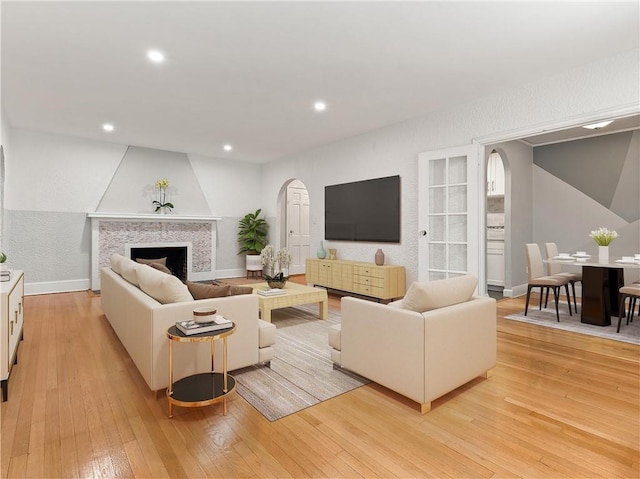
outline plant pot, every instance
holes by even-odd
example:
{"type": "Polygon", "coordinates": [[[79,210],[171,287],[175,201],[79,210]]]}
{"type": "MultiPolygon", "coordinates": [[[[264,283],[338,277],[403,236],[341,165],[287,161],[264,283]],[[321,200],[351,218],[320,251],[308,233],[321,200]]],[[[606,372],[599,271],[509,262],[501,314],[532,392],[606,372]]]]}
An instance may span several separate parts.
{"type": "Polygon", "coordinates": [[[286,280],[267,280],[267,283],[271,289],[283,289],[286,283],[286,280]]]}

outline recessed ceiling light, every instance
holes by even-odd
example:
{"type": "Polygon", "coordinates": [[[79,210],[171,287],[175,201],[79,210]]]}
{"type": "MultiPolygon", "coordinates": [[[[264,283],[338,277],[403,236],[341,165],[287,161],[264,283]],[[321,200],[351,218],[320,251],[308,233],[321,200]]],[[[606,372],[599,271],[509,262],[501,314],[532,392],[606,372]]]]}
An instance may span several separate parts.
{"type": "Polygon", "coordinates": [[[109,132],[115,131],[114,130],[114,125],[109,123],[106,123],[102,125],[103,130],[109,132]]]}
{"type": "Polygon", "coordinates": [[[232,150],[233,149],[232,145],[228,144],[225,144],[223,147],[224,150],[228,152],[232,150]]]}
{"type": "Polygon", "coordinates": [[[607,126],[613,122],[614,121],[610,120],[608,121],[604,121],[588,125],[583,125],[583,128],[590,129],[597,129],[602,128],[607,126]]]}
{"type": "Polygon", "coordinates": [[[149,50],[147,53],[147,58],[154,63],[161,63],[165,60],[165,56],[164,55],[161,51],[157,50],[149,50]]]}
{"type": "Polygon", "coordinates": [[[327,106],[325,102],[321,101],[316,101],[313,106],[315,110],[319,112],[324,111],[326,110],[327,106]]]}

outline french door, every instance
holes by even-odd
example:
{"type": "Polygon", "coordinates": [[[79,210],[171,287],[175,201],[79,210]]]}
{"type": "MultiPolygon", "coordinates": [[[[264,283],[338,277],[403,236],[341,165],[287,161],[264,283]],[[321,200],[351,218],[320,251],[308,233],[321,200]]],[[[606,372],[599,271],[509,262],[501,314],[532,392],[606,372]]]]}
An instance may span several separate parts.
{"type": "Polygon", "coordinates": [[[439,280],[468,273],[480,277],[480,224],[481,202],[479,195],[479,179],[478,148],[475,144],[461,147],[419,154],[419,268],[418,275],[419,281],[439,280]]]}

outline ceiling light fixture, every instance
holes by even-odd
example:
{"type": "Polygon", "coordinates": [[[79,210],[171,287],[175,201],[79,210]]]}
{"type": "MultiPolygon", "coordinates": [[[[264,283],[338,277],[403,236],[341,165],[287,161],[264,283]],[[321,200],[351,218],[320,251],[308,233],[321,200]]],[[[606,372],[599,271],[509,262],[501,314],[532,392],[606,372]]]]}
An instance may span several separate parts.
{"type": "Polygon", "coordinates": [[[224,150],[228,152],[232,150],[233,149],[232,145],[228,144],[225,144],[223,147],[224,150]]]}
{"type": "Polygon", "coordinates": [[[149,50],[147,53],[147,57],[151,62],[156,63],[160,63],[164,62],[165,58],[164,54],[161,51],[157,50],[149,50]]]}
{"type": "Polygon", "coordinates": [[[114,125],[109,123],[106,123],[102,125],[103,130],[109,132],[115,131],[114,130],[114,125]]]}
{"type": "Polygon", "coordinates": [[[327,106],[325,102],[321,101],[316,101],[313,106],[315,111],[321,112],[326,110],[327,106]]]}
{"type": "Polygon", "coordinates": [[[599,129],[607,126],[613,122],[612,120],[607,120],[609,121],[604,121],[592,124],[587,125],[583,125],[583,128],[590,129],[599,129]]]}

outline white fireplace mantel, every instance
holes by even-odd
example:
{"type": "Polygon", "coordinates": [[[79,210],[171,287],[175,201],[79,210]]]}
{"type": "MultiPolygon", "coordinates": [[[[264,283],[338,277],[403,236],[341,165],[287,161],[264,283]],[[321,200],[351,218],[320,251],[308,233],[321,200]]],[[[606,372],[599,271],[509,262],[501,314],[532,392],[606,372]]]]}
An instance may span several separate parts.
{"type": "Polygon", "coordinates": [[[158,214],[137,214],[93,212],[86,215],[91,221],[92,251],[91,265],[92,281],[92,290],[100,290],[100,267],[107,265],[111,252],[117,252],[124,253],[127,243],[148,243],[153,242],[157,244],[169,243],[177,241],[184,242],[195,242],[192,251],[198,256],[197,269],[187,271],[187,279],[194,280],[214,279],[215,275],[216,237],[216,229],[213,224],[222,217],[196,215],[158,214]],[[108,239],[100,237],[101,223],[110,233],[108,239]],[[210,227],[203,225],[203,223],[211,223],[210,227]],[[194,223],[201,224],[197,227],[194,223]]]}
{"type": "Polygon", "coordinates": [[[208,222],[221,220],[221,217],[207,216],[193,216],[169,214],[135,214],[113,213],[93,212],[86,215],[92,219],[112,220],[121,221],[152,221],[185,222],[208,222]]]}

